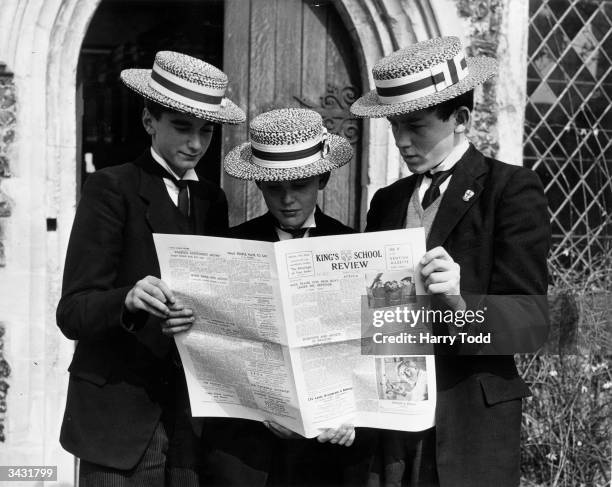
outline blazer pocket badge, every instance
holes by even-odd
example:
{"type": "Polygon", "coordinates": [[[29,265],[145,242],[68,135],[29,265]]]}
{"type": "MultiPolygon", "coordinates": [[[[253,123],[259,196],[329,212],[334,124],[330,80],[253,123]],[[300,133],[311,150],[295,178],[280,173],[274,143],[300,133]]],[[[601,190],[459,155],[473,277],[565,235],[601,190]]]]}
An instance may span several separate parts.
{"type": "Polygon", "coordinates": [[[475,194],[472,190],[468,189],[469,190],[466,190],[462,198],[464,202],[468,202],[474,195],[475,194]]]}

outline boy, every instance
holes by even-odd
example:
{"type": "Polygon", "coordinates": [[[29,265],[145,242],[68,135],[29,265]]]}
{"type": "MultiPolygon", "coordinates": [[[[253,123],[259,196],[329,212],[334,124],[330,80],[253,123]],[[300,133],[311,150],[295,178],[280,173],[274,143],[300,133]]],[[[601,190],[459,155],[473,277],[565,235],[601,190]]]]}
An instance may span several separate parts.
{"type": "MultiPolygon", "coordinates": [[[[457,311],[465,310],[467,295],[521,295],[526,301],[509,299],[507,330],[528,322],[539,330],[547,327],[547,312],[540,299],[547,291],[547,257],[550,236],[546,201],[540,181],[532,171],[487,158],[471,145],[466,137],[473,107],[473,89],[495,74],[496,64],[492,58],[465,58],[459,38],[449,37],[424,41],[392,54],[375,65],[373,72],[376,89],[357,100],[351,108],[353,114],[363,117],[385,117],[389,120],[397,146],[412,175],[378,191],[371,201],[366,231],[373,231],[424,226],[428,250],[420,262],[427,291],[434,296],[441,307],[457,311]]],[[[385,432],[382,441],[385,465],[380,482],[415,485],[470,486],[516,486],[519,482],[521,399],[531,393],[519,376],[512,355],[478,356],[439,355],[436,348],[437,401],[434,428],[418,433],[385,432]]]]}
{"type": "MultiPolygon", "coordinates": [[[[250,124],[250,141],[235,148],[225,157],[224,168],[228,174],[241,179],[255,181],[262,193],[268,209],[267,213],[229,230],[232,238],[270,241],[354,233],[352,229],[323,213],[316,204],[318,191],[323,190],[329,179],[331,171],[349,162],[353,153],[349,143],[345,138],[326,133],[320,114],[308,109],[278,109],[258,115],[250,124]]],[[[207,458],[210,486],[274,486],[361,485],[368,468],[356,461],[357,446],[351,446],[355,438],[354,427],[347,425],[325,431],[315,439],[307,440],[281,426],[271,422],[261,423],[236,419],[215,419],[210,422],[209,430],[215,444],[207,458]],[[345,453],[340,446],[349,447],[345,453]]]]}
{"type": "Polygon", "coordinates": [[[214,123],[241,123],[246,119],[242,110],[223,97],[228,79],[220,70],[198,59],[172,52],[158,52],[152,70],[131,69],[121,72],[121,80],[146,99],[142,119],[145,130],[151,135],[151,146],[137,161],[101,170],[89,176],[78,206],[67,251],[62,294],[57,311],[57,324],[68,338],[78,340],[71,365],[67,402],[60,440],[63,447],[80,459],[80,486],[175,485],[198,485],[195,447],[197,439],[191,423],[184,377],[172,335],[189,327],[191,321],[162,329],[162,320],[192,311],[183,310],[166,284],[159,279],[160,273],[151,233],[221,234],[227,229],[227,204],[224,193],[215,185],[198,179],[194,169],[210,143],[214,123]]]}

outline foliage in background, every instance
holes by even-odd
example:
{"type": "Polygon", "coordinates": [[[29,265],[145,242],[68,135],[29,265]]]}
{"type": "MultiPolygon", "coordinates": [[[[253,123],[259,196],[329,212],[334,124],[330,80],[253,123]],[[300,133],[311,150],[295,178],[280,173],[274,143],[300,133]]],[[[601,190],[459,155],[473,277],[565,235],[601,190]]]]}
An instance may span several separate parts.
{"type": "Polygon", "coordinates": [[[564,285],[558,285],[550,290],[551,316],[552,329],[549,348],[536,355],[520,356],[518,360],[519,370],[532,389],[533,397],[524,402],[522,437],[522,486],[586,487],[610,485],[611,465],[612,370],[610,360],[612,356],[612,284],[612,267],[607,258],[603,261],[593,263],[594,272],[585,278],[573,277],[575,284],[571,289],[564,285]]]}

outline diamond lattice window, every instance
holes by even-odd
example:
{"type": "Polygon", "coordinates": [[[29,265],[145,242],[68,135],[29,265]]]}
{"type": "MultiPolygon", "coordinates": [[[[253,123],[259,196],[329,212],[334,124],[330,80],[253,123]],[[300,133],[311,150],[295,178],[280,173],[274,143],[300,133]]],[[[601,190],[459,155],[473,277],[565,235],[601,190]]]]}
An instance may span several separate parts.
{"type": "Polygon", "coordinates": [[[550,207],[553,238],[553,246],[550,262],[555,278],[570,282],[580,277],[600,273],[604,281],[608,281],[612,259],[612,175],[612,0],[530,0],[530,16],[526,119],[524,150],[525,164],[538,172],[544,184],[550,207]]]}

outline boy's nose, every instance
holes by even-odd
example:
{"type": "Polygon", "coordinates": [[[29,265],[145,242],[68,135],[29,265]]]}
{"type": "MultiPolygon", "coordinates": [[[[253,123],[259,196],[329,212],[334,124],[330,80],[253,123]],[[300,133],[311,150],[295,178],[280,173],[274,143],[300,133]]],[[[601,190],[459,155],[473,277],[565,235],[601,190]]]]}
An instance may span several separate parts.
{"type": "Polygon", "coordinates": [[[189,136],[188,141],[188,146],[191,150],[195,152],[199,152],[202,148],[202,144],[200,136],[198,133],[194,133],[189,136]]]}
{"type": "Polygon", "coordinates": [[[292,191],[284,191],[281,196],[281,200],[283,204],[287,206],[287,205],[291,204],[294,200],[294,196],[292,191]]]}
{"type": "Polygon", "coordinates": [[[409,134],[404,132],[405,133],[401,133],[396,136],[396,145],[400,150],[404,148],[408,148],[412,146],[412,143],[411,138],[409,134]]]}

